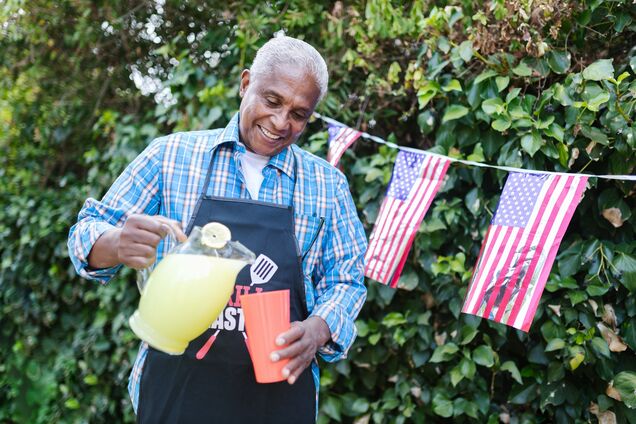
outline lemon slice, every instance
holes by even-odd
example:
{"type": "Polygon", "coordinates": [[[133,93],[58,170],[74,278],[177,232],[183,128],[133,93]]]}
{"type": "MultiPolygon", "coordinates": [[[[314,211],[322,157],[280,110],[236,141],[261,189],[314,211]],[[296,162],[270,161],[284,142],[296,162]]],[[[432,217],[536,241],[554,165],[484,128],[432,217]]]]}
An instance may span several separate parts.
{"type": "Polygon", "coordinates": [[[202,244],[211,248],[217,248],[215,249],[223,248],[227,242],[231,240],[231,233],[229,228],[222,224],[218,222],[210,222],[203,227],[201,231],[201,240],[202,244]]]}

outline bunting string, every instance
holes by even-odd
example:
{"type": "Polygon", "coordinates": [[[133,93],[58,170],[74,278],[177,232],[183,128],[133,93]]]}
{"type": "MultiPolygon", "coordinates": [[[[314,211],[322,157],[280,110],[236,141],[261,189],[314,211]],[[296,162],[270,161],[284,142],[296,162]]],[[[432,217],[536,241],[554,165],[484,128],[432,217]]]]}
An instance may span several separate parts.
{"type": "MultiPolygon", "coordinates": [[[[526,173],[536,174],[537,173],[559,175],[565,176],[574,175],[582,177],[608,179],[631,181],[636,181],[636,175],[600,175],[580,173],[568,173],[551,171],[535,170],[531,170],[506,166],[495,165],[455,158],[439,154],[403,146],[401,146],[365,132],[361,132],[359,137],[381,144],[386,145],[387,147],[415,153],[426,153],[426,154],[440,157],[450,161],[459,163],[470,166],[475,166],[483,168],[488,168],[501,170],[509,172],[526,173]]],[[[332,118],[320,114],[314,111],[314,116],[329,124],[344,127],[348,126],[332,118]]]]}
{"type": "Polygon", "coordinates": [[[400,276],[420,225],[443,182],[447,169],[452,162],[472,166],[502,170],[509,172],[494,215],[487,230],[464,301],[462,312],[482,317],[528,332],[565,232],[587,186],[588,178],[597,178],[636,181],[636,175],[601,175],[531,170],[458,159],[435,153],[402,146],[351,128],[331,118],[315,113],[315,117],[328,123],[328,161],[336,167],[343,153],[360,137],[398,150],[390,181],[376,217],[365,257],[365,276],[393,288],[399,287],[400,276]]]}

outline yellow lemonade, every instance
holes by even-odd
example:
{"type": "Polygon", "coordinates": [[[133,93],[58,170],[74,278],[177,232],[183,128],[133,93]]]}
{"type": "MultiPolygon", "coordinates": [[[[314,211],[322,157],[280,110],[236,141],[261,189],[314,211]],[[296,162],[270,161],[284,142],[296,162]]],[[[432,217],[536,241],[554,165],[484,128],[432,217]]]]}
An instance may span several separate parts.
{"type": "Polygon", "coordinates": [[[136,335],[156,348],[170,354],[182,354],[190,341],[202,334],[218,316],[226,305],[233,291],[236,278],[239,272],[247,263],[240,260],[220,258],[203,255],[181,254],[168,254],[152,272],[143,290],[138,309],[130,318],[129,323],[136,335]]]}

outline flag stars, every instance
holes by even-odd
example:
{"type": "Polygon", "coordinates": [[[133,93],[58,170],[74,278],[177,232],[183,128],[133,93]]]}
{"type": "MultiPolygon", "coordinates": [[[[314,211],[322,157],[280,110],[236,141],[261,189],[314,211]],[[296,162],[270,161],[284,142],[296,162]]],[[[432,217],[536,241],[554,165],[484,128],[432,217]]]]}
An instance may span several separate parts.
{"type": "Polygon", "coordinates": [[[495,216],[493,220],[493,224],[521,227],[525,226],[531,215],[538,195],[545,180],[545,175],[525,173],[510,173],[505,185],[495,216]]]}

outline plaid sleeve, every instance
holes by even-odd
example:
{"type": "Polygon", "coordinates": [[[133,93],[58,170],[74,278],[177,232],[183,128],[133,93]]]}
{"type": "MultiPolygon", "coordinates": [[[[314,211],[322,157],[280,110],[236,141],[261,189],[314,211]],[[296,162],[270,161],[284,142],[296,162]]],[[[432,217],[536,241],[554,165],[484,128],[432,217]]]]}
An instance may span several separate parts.
{"type": "Polygon", "coordinates": [[[77,222],[70,229],[68,239],[69,256],[78,274],[84,278],[97,280],[103,283],[109,282],[122,265],[109,268],[99,269],[93,269],[88,264],[88,256],[94,244],[103,233],[111,229],[122,226],[128,215],[135,213],[156,214],[159,208],[161,157],[163,143],[161,138],[152,143],[132,162],[128,166],[112,185],[101,201],[91,198],[87,199],[79,213],[77,222]]]}
{"type": "Polygon", "coordinates": [[[320,273],[322,277],[316,286],[316,303],[311,315],[323,318],[331,331],[331,341],[320,349],[319,353],[325,361],[332,362],[345,358],[356,336],[356,328],[354,322],[366,298],[366,288],[364,284],[364,257],[367,246],[366,237],[346,181],[342,175],[336,191],[333,213],[328,223],[326,238],[323,246],[324,255],[320,273]]]}

